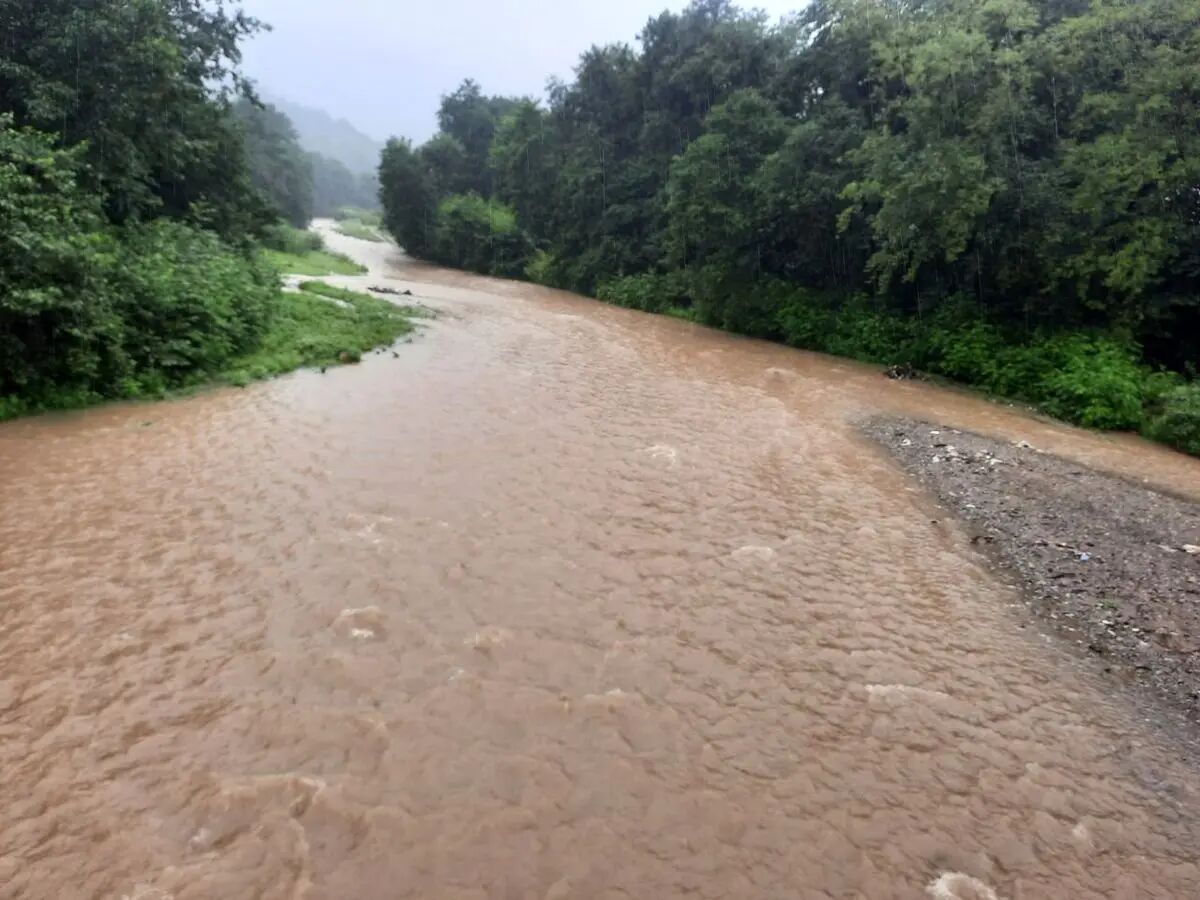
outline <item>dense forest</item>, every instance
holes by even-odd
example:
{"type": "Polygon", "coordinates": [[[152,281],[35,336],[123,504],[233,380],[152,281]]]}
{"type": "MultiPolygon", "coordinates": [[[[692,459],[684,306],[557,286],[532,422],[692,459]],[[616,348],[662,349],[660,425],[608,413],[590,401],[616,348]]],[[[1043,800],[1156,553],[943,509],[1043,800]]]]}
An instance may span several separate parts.
{"type": "Polygon", "coordinates": [[[547,101],[489,96],[470,79],[442,99],[437,136],[419,148],[400,138],[388,143],[380,170],[386,224],[409,253],[443,263],[591,293],[609,301],[799,346],[922,370],[1025,401],[1083,425],[1142,432],[1200,454],[1200,342],[1200,11],[1189,0],[933,0],[818,0],[778,25],[722,0],[698,0],[680,14],[666,12],[648,21],[637,44],[593,47],[580,58],[572,83],[550,82],[547,101]]]}
{"type": "Polygon", "coordinates": [[[314,210],[363,201],[364,181],[303,151],[286,116],[259,101],[239,72],[240,46],[261,24],[222,0],[0,0],[0,418],[42,408],[79,405],[108,397],[137,397],[201,379],[261,345],[269,326],[281,316],[278,272],[261,253],[262,245],[296,240],[279,219],[306,228],[314,210]]]}

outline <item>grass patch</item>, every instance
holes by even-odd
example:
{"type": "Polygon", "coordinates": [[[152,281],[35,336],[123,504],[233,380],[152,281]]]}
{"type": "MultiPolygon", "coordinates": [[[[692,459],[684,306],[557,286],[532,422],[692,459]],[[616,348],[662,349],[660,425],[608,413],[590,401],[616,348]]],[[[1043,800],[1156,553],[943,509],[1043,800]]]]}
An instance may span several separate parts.
{"type": "Polygon", "coordinates": [[[358,361],[362,354],[380,346],[386,346],[413,330],[412,318],[416,312],[364,294],[335,287],[319,282],[304,282],[301,292],[282,294],[279,308],[260,346],[254,351],[236,359],[221,375],[221,380],[240,385],[306,367],[325,366],[358,361]]]}
{"type": "Polygon", "coordinates": [[[382,226],[382,212],[378,210],[371,210],[360,207],[350,206],[343,206],[336,211],[334,218],[339,221],[356,220],[371,228],[378,228],[382,226]]]}
{"type": "Polygon", "coordinates": [[[304,281],[299,287],[301,291],[316,294],[325,298],[350,304],[361,303],[383,304],[409,318],[427,318],[432,317],[432,311],[427,308],[419,306],[400,305],[386,301],[369,294],[335,286],[322,281],[304,281]]]}
{"type": "Polygon", "coordinates": [[[371,242],[384,242],[384,238],[374,227],[359,219],[349,219],[344,221],[340,221],[334,226],[334,230],[338,233],[348,237],[371,242]]]}
{"type": "Polygon", "coordinates": [[[367,273],[368,269],[342,255],[323,250],[310,250],[303,253],[289,253],[277,250],[267,249],[263,251],[264,260],[281,274],[312,276],[341,275],[355,275],[367,273]]]}

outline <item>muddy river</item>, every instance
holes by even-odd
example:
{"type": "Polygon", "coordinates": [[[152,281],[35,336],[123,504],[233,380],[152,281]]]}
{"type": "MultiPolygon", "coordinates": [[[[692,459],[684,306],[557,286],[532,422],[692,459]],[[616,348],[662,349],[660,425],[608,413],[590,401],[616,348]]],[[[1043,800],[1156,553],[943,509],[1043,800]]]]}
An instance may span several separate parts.
{"type": "Polygon", "coordinates": [[[898,411],[1003,436],[1184,492],[1200,493],[1200,464],[1131,439],[1084,434],[928,384],[889,382],[870,369],[535,288],[416,266],[385,246],[333,239],[374,266],[365,283],[409,288],[442,314],[410,344],[350,367],[155,405],[120,406],[0,425],[0,898],[324,898],[921,898],[976,900],[1200,897],[1200,774],[1137,701],[1104,678],[1095,662],[1041,630],[965,537],[852,423],[876,411],[898,411]]]}

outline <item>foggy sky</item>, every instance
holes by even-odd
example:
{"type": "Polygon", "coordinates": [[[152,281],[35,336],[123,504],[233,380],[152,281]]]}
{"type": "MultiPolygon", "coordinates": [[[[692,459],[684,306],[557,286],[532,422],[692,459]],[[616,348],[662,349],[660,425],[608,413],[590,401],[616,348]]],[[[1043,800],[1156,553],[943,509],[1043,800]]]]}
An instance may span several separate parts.
{"type": "MultiPolygon", "coordinates": [[[[541,96],[550,74],[569,79],[580,54],[591,45],[619,41],[631,43],[648,18],[665,8],[680,10],[686,0],[360,0],[240,0],[247,12],[274,26],[273,32],[257,37],[245,47],[245,70],[266,93],[318,108],[345,119],[373,137],[405,136],[421,142],[436,131],[435,113],[441,95],[454,89],[466,76],[476,79],[486,93],[541,96]]],[[[741,5],[765,9],[774,18],[804,7],[804,0],[760,0],[741,5]]]]}

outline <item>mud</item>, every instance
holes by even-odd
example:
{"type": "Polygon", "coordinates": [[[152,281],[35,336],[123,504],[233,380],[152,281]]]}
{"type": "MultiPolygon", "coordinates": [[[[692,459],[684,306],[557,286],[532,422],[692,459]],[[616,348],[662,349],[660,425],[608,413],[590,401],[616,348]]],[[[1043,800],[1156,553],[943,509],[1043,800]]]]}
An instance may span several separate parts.
{"type": "Polygon", "coordinates": [[[414,343],[351,366],[149,406],[118,406],[0,425],[0,898],[396,900],[400,898],[855,898],[875,900],[1198,897],[1200,889],[1200,774],[1089,659],[1027,627],[1021,598],[929,497],[855,422],[872,414],[914,416],[1009,440],[1021,437],[1076,462],[1200,494],[1200,463],[1133,439],[1086,434],[929,384],[888,381],[878,370],[606,306],[567,294],[418,265],[390,248],[331,235],[330,243],[371,265],[371,275],[336,283],[407,291],[439,313],[414,343]]]}

